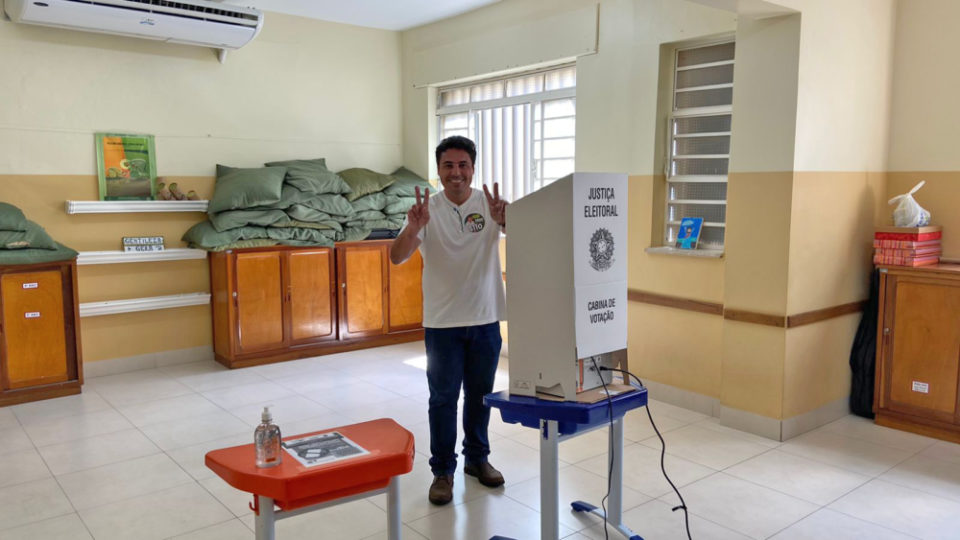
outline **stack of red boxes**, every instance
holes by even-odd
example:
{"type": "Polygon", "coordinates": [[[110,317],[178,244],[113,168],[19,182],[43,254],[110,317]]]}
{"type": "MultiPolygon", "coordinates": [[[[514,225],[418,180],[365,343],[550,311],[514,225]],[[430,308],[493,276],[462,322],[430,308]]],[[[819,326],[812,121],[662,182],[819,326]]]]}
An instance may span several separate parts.
{"type": "Polygon", "coordinates": [[[942,252],[941,243],[941,236],[942,232],[940,226],[929,226],[909,228],[908,227],[877,227],[873,244],[875,249],[873,260],[874,264],[881,265],[912,266],[911,267],[938,264],[942,252]]]}

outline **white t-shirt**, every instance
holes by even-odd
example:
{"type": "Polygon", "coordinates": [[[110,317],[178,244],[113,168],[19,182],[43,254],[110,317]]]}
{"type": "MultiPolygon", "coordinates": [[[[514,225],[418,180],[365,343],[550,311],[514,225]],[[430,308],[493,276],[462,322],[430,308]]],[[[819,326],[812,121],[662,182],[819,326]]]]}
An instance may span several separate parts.
{"type": "Polygon", "coordinates": [[[423,327],[442,328],[480,325],[504,320],[506,311],[504,289],[499,254],[500,227],[491,217],[485,195],[479,190],[473,188],[470,198],[459,206],[450,201],[442,191],[429,198],[430,222],[417,234],[421,241],[419,248],[423,258],[423,327]]]}

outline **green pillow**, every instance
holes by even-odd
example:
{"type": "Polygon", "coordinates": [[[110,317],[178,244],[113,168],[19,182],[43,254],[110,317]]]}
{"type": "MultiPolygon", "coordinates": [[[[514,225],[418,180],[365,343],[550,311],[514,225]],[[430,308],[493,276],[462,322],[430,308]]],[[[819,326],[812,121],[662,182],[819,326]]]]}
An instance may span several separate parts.
{"type": "Polygon", "coordinates": [[[193,226],[183,235],[182,240],[193,246],[205,249],[209,249],[234,243],[240,240],[267,238],[267,232],[265,227],[248,226],[225,230],[221,232],[217,231],[209,221],[203,221],[193,226]]]}
{"type": "Polygon", "coordinates": [[[344,180],[335,173],[326,168],[324,158],[310,160],[291,160],[266,163],[268,167],[276,166],[285,167],[287,171],[284,182],[304,192],[323,194],[341,194],[350,193],[351,189],[344,180]]]}
{"type": "Polygon", "coordinates": [[[356,199],[350,203],[356,212],[375,210],[381,210],[386,206],[387,196],[380,192],[375,192],[356,199]]]}
{"type": "Polygon", "coordinates": [[[274,204],[280,202],[283,180],[287,169],[283,167],[271,167],[246,169],[229,167],[218,164],[214,193],[208,205],[208,213],[213,214],[227,210],[244,209],[274,204]]]}
{"type": "Polygon", "coordinates": [[[216,231],[221,232],[228,229],[232,229],[249,225],[268,226],[280,221],[284,221],[288,220],[287,214],[283,210],[277,209],[250,209],[248,210],[234,210],[217,213],[209,216],[210,221],[216,231]]]}
{"type": "Polygon", "coordinates": [[[352,216],[355,212],[354,208],[343,195],[325,194],[327,195],[315,195],[304,200],[301,204],[328,214],[335,216],[343,216],[347,217],[352,216]]]}
{"type": "Polygon", "coordinates": [[[419,186],[422,196],[428,188],[432,194],[438,191],[426,180],[404,167],[400,167],[390,175],[396,179],[396,182],[384,189],[384,193],[401,197],[416,197],[416,192],[415,188],[419,186]]]}
{"type": "Polygon", "coordinates": [[[21,231],[25,230],[26,218],[20,209],[13,205],[6,203],[0,202],[0,230],[11,231],[21,231]]]}
{"type": "Polygon", "coordinates": [[[333,246],[331,237],[335,236],[335,231],[325,231],[309,228],[269,228],[268,233],[270,238],[281,242],[294,241],[298,242],[297,246],[301,242],[311,245],[333,246]]]}
{"type": "Polygon", "coordinates": [[[416,202],[416,197],[400,197],[393,195],[387,195],[386,198],[387,203],[383,210],[384,213],[388,215],[406,215],[409,210],[416,202]]]}
{"type": "Polygon", "coordinates": [[[12,250],[0,250],[0,265],[29,264],[34,264],[73,259],[77,257],[78,253],[74,250],[61,244],[56,244],[56,249],[31,249],[31,248],[12,250]]]}
{"type": "Polygon", "coordinates": [[[44,249],[53,250],[57,249],[57,243],[46,233],[44,229],[37,224],[26,219],[23,226],[24,230],[18,231],[0,230],[0,249],[5,249],[9,250],[30,248],[35,249],[44,249]]]}
{"type": "Polygon", "coordinates": [[[378,210],[364,210],[366,211],[359,212],[352,217],[350,221],[364,221],[381,220],[386,218],[385,214],[378,210]]]}
{"type": "Polygon", "coordinates": [[[214,247],[206,248],[208,251],[215,252],[219,252],[234,249],[265,247],[274,246],[278,244],[277,241],[270,239],[251,239],[247,240],[239,240],[235,242],[214,247]]]}
{"type": "Polygon", "coordinates": [[[351,202],[365,195],[382,191],[387,187],[396,181],[394,177],[363,168],[351,168],[338,173],[343,180],[350,186],[352,192],[344,196],[351,202]]]}
{"type": "Polygon", "coordinates": [[[329,214],[303,204],[296,204],[287,209],[287,214],[293,221],[308,221],[312,223],[318,223],[322,221],[334,221],[333,217],[329,214]]]}
{"type": "Polygon", "coordinates": [[[308,228],[322,230],[342,231],[342,226],[339,222],[330,220],[315,222],[307,222],[294,220],[290,220],[286,222],[272,224],[271,227],[280,228],[296,227],[301,228],[308,228]]]}

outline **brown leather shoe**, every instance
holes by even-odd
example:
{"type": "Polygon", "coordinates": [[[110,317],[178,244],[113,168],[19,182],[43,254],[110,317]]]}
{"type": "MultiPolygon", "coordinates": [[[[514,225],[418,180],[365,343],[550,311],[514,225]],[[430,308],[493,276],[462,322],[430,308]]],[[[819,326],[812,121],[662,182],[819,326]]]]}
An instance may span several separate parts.
{"type": "Polygon", "coordinates": [[[453,475],[436,475],[429,489],[428,500],[435,505],[445,505],[452,501],[453,475]]]}
{"type": "Polygon", "coordinates": [[[478,464],[465,464],[464,469],[464,473],[471,476],[477,477],[480,483],[488,487],[498,487],[504,484],[504,478],[500,472],[487,462],[482,462],[478,464]]]}

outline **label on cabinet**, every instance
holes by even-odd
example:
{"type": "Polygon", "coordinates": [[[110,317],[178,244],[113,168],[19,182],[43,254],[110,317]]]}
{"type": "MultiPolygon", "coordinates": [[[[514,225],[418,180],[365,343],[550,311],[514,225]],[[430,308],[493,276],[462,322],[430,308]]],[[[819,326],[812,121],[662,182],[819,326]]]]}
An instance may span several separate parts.
{"type": "Polygon", "coordinates": [[[38,287],[38,283],[36,282],[32,282],[28,283],[23,283],[22,286],[23,289],[37,289],[38,287]]]}
{"type": "Polygon", "coordinates": [[[40,316],[40,312],[24,312],[24,317],[28,319],[39,318],[40,316]]]}
{"type": "Polygon", "coordinates": [[[912,390],[915,392],[925,393],[929,393],[929,384],[927,383],[916,381],[912,381],[912,390]]]}

